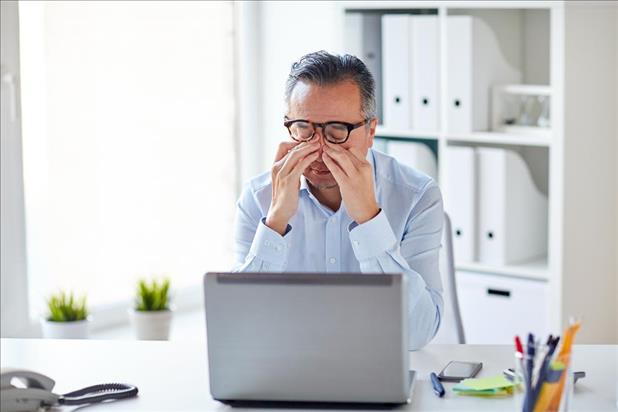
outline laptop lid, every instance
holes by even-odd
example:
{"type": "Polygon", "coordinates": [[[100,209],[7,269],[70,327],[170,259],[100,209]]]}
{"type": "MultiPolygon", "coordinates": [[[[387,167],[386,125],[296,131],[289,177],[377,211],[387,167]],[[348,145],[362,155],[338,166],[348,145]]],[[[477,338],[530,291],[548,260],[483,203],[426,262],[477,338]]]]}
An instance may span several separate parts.
{"type": "Polygon", "coordinates": [[[409,399],[410,379],[408,370],[407,321],[407,296],[404,277],[400,274],[222,273],[207,273],[204,277],[205,304],[210,386],[213,398],[223,400],[404,403],[409,399]]]}

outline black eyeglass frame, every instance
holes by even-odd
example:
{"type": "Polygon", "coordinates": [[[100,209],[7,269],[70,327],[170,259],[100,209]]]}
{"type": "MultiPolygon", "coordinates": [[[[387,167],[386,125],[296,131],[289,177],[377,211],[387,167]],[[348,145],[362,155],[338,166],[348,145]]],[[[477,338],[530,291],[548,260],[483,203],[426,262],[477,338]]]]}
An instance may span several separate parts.
{"type": "Polygon", "coordinates": [[[367,124],[372,118],[367,118],[360,122],[354,124],[346,122],[338,121],[331,121],[323,123],[318,123],[312,122],[308,120],[303,119],[285,120],[288,118],[284,118],[284,125],[287,128],[291,138],[298,142],[307,142],[312,140],[318,127],[324,130],[325,127],[329,125],[334,124],[344,125],[347,129],[347,134],[346,138],[342,141],[331,141],[325,134],[324,136],[330,143],[337,144],[342,144],[347,142],[352,131],[362,126],[367,124]],[[304,140],[299,140],[293,136],[290,128],[293,124],[298,122],[302,122],[310,124],[313,128],[313,133],[308,139],[304,140]]]}

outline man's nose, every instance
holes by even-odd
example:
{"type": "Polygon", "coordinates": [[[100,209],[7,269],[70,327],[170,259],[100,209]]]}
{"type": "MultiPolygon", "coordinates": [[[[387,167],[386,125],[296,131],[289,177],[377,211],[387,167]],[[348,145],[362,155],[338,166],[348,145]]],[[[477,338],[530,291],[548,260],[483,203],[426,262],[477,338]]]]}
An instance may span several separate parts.
{"type": "Polygon", "coordinates": [[[319,127],[315,129],[314,139],[316,139],[320,145],[319,152],[319,158],[321,161],[321,157],[323,150],[324,145],[325,147],[325,140],[323,130],[324,129],[319,127]]]}

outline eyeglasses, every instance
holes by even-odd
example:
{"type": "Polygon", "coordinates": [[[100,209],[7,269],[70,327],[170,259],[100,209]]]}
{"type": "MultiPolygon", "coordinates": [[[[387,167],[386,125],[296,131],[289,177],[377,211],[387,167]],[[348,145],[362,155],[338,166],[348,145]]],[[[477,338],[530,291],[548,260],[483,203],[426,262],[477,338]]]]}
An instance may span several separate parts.
{"type": "Polygon", "coordinates": [[[292,139],[299,142],[306,142],[311,140],[314,136],[317,128],[322,128],[323,134],[326,140],[334,144],[341,144],[347,141],[351,132],[369,122],[370,117],[358,123],[354,124],[344,122],[336,121],[321,123],[316,123],[301,119],[284,121],[284,126],[287,128],[292,139]]]}

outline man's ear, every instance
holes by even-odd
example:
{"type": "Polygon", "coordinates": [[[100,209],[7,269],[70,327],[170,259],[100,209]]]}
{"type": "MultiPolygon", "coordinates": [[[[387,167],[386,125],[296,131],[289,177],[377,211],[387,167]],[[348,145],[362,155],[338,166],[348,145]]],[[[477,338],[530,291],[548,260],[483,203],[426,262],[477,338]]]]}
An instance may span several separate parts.
{"type": "Polygon", "coordinates": [[[368,147],[370,148],[373,146],[376,129],[378,122],[378,118],[374,118],[370,120],[369,128],[368,143],[368,147]]]}

